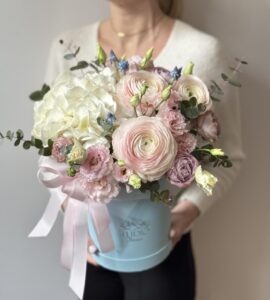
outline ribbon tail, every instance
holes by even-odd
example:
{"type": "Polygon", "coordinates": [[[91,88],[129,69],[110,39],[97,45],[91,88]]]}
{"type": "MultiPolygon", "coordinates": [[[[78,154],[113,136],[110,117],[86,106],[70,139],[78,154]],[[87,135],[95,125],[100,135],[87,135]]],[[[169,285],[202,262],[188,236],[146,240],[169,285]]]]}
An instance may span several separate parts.
{"type": "Polygon", "coordinates": [[[28,237],[32,238],[33,237],[44,237],[48,235],[53,227],[57,218],[59,212],[61,208],[61,206],[66,199],[66,197],[59,197],[59,195],[56,189],[50,189],[51,195],[50,199],[44,212],[41,218],[37,224],[28,236],[28,237]]]}
{"type": "Polygon", "coordinates": [[[102,252],[108,252],[112,251],[115,247],[111,232],[109,225],[110,225],[110,216],[106,204],[100,203],[90,203],[88,207],[89,213],[90,216],[93,222],[94,227],[99,244],[100,250],[102,252]]]}
{"type": "Polygon", "coordinates": [[[72,265],[73,254],[74,248],[73,231],[76,214],[76,202],[73,198],[69,198],[67,207],[65,211],[64,217],[63,228],[63,239],[61,251],[61,262],[64,267],[68,269],[71,269],[72,265]]]}
{"type": "Polygon", "coordinates": [[[85,284],[87,265],[87,250],[88,234],[87,219],[88,215],[87,204],[78,202],[76,204],[76,217],[73,234],[74,240],[74,247],[72,263],[70,275],[69,286],[81,300],[83,297],[85,284]]]}

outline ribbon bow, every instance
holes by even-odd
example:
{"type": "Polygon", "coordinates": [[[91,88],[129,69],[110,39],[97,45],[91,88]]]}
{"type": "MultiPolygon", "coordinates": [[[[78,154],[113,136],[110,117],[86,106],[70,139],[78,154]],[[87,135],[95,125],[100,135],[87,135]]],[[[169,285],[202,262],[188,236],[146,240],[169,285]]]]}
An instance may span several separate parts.
{"type": "Polygon", "coordinates": [[[67,207],[64,215],[63,232],[63,239],[61,253],[61,261],[62,265],[70,270],[69,286],[81,300],[83,297],[86,274],[87,258],[88,226],[87,220],[89,215],[92,220],[99,245],[97,246],[101,252],[111,252],[114,248],[114,244],[110,230],[110,216],[106,204],[91,201],[83,191],[80,185],[77,177],[71,177],[66,174],[67,167],[67,163],[60,163],[49,157],[40,157],[38,165],[39,167],[37,174],[39,181],[48,188],[51,194],[48,204],[41,218],[28,237],[43,237],[48,235],[53,227],[63,203],[67,200],[67,207]]]}

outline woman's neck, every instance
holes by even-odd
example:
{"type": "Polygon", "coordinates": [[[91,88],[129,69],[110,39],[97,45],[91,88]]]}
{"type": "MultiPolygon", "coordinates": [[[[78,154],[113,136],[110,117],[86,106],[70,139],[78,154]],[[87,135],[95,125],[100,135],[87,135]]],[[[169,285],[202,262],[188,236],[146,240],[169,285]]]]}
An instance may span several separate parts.
{"type": "Polygon", "coordinates": [[[149,48],[156,45],[157,35],[159,35],[159,25],[164,22],[161,26],[165,25],[165,20],[170,19],[164,15],[159,6],[157,0],[139,0],[137,1],[128,1],[119,3],[115,1],[110,1],[110,6],[111,16],[101,24],[99,32],[99,39],[102,45],[108,52],[112,47],[119,56],[124,54],[128,56],[133,55],[136,53],[142,55],[149,48]]]}

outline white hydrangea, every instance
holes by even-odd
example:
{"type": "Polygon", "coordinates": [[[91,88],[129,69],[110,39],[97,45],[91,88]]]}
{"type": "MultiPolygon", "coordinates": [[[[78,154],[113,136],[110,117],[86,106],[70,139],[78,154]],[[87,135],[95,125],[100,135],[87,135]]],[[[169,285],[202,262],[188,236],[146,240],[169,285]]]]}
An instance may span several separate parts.
{"type": "Polygon", "coordinates": [[[68,71],[62,74],[54,81],[50,91],[45,95],[43,100],[34,104],[34,125],[32,131],[32,135],[36,138],[41,139],[46,146],[48,139],[55,140],[58,136],[62,135],[66,137],[73,137],[81,141],[85,149],[92,145],[99,144],[108,144],[107,139],[100,136],[103,130],[97,123],[97,117],[105,118],[110,111],[114,115],[116,111],[116,102],[114,101],[115,85],[115,79],[112,72],[109,68],[104,68],[100,73],[90,72],[81,77],[75,76],[72,72],[68,71]]]}

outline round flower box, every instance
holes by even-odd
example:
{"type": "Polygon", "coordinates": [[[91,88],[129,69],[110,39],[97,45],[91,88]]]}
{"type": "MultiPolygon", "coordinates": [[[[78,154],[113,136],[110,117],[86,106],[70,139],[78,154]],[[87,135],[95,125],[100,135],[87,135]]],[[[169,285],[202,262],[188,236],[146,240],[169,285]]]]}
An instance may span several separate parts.
{"type": "MultiPolygon", "coordinates": [[[[111,219],[110,228],[115,246],[113,251],[104,253],[97,251],[93,256],[97,263],[103,267],[112,270],[122,272],[136,272],[145,270],[154,267],[163,261],[169,254],[172,249],[172,243],[169,237],[169,232],[171,220],[170,208],[165,204],[161,202],[152,202],[148,193],[142,193],[138,191],[128,194],[122,190],[119,195],[109,203],[107,205],[111,219]]],[[[91,218],[88,218],[89,233],[95,245],[99,248],[99,245],[96,236],[91,218]]]]}

